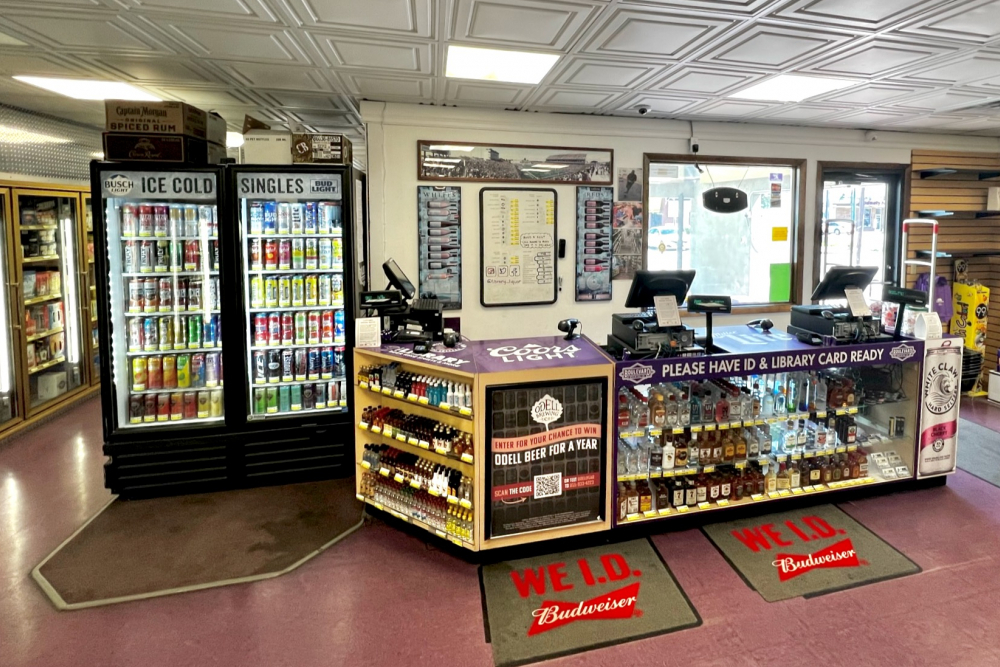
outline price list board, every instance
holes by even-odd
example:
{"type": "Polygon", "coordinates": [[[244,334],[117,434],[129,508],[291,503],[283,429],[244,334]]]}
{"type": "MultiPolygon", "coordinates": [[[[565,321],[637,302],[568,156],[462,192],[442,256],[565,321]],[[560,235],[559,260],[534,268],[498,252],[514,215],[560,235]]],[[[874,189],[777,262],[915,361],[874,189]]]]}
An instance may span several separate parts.
{"type": "Polygon", "coordinates": [[[556,270],[557,206],[556,191],[552,189],[483,188],[480,192],[481,284],[481,304],[486,307],[521,305],[550,304],[556,301],[558,291],[556,270]]]}

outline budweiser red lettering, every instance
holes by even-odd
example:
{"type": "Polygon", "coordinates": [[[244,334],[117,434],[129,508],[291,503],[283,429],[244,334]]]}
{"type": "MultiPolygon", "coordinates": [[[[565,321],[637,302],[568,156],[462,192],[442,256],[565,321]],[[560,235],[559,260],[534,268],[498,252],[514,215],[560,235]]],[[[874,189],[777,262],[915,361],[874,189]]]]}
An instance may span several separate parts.
{"type": "Polygon", "coordinates": [[[634,613],[639,590],[640,581],[624,587],[582,602],[544,601],[541,607],[533,611],[532,615],[535,619],[528,631],[528,636],[536,635],[577,621],[590,620],[629,619],[634,613]]]}
{"type": "Polygon", "coordinates": [[[787,554],[779,553],[772,563],[778,569],[779,581],[783,582],[816,569],[825,568],[856,567],[860,564],[850,539],[848,538],[815,553],[807,555],[787,554]]]}

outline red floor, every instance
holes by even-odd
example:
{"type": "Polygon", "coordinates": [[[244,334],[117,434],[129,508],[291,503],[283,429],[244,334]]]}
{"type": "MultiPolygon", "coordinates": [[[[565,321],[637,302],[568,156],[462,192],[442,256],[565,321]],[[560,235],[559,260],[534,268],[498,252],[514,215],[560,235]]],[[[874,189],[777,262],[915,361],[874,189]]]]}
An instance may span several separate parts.
{"type": "MultiPolygon", "coordinates": [[[[296,667],[437,665],[459,667],[492,665],[490,648],[484,643],[477,568],[429,547],[428,543],[379,524],[362,529],[292,574],[267,581],[82,611],[57,612],[28,575],[31,568],[109,499],[101,478],[99,402],[94,401],[0,449],[0,666],[88,666],[287,665],[296,667]]],[[[701,627],[546,662],[547,666],[700,665],[978,665],[1000,665],[1000,503],[1000,489],[960,471],[942,488],[863,500],[842,507],[923,567],[921,574],[818,597],[768,604],[744,584],[699,531],[666,534],[653,539],[705,622],[701,627]]],[[[975,406],[966,415],[986,420],[989,407],[975,406]]]]}

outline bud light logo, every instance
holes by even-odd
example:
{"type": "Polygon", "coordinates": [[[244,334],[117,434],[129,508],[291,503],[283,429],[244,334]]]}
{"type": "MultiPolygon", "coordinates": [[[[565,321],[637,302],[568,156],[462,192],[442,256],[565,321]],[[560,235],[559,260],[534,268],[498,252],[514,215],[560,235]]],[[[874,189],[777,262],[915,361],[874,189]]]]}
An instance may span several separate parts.
{"type": "Polygon", "coordinates": [[[899,362],[903,362],[912,357],[916,354],[916,348],[907,344],[902,344],[893,348],[890,352],[890,357],[899,362]]]}
{"type": "Polygon", "coordinates": [[[114,196],[125,196],[131,193],[134,186],[133,181],[127,176],[120,174],[116,174],[110,176],[104,180],[103,184],[105,192],[109,195],[114,196]]]}
{"type": "Polygon", "coordinates": [[[654,369],[650,366],[639,363],[620,369],[619,376],[623,381],[630,382],[634,384],[639,384],[651,378],[655,375],[654,369]]]}
{"type": "Polygon", "coordinates": [[[329,179],[313,179],[310,183],[310,192],[313,194],[318,194],[339,195],[340,191],[340,184],[339,180],[329,179]]]}

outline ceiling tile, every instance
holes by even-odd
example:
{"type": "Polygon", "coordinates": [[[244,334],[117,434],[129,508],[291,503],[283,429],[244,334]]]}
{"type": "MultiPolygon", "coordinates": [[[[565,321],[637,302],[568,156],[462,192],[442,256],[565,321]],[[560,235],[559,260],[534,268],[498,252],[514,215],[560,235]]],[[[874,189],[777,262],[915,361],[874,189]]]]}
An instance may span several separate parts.
{"type": "Polygon", "coordinates": [[[634,58],[677,59],[682,58],[733,24],[735,21],[690,14],[649,12],[626,9],[619,9],[605,22],[603,27],[590,41],[584,49],[590,53],[625,56],[634,58]]]}
{"type": "Polygon", "coordinates": [[[899,127],[913,129],[946,129],[955,123],[964,120],[960,117],[946,116],[922,116],[924,117],[908,118],[904,119],[892,124],[892,127],[899,127]]]}
{"type": "Polygon", "coordinates": [[[915,70],[909,70],[899,77],[908,80],[952,86],[989,78],[1000,75],[1000,54],[979,53],[963,57],[959,59],[950,59],[948,63],[931,65],[915,70]]]}
{"type": "Polygon", "coordinates": [[[768,6],[779,4],[786,0],[691,0],[687,1],[681,0],[620,0],[621,4],[626,5],[631,4],[654,5],[689,11],[694,8],[729,13],[754,14],[768,6]]]}
{"type": "Polygon", "coordinates": [[[702,106],[695,109],[693,114],[686,114],[697,116],[726,117],[734,118],[746,116],[762,112],[775,107],[777,105],[765,103],[730,100],[718,100],[702,106]]]}
{"type": "Polygon", "coordinates": [[[620,100],[616,106],[618,111],[628,111],[634,113],[638,106],[643,105],[650,107],[649,116],[670,116],[681,112],[704,102],[706,98],[675,96],[641,92],[620,100]]]}
{"type": "Polygon", "coordinates": [[[910,86],[893,86],[878,84],[866,84],[830,94],[818,99],[828,102],[858,105],[876,105],[913,94],[921,90],[925,91],[930,89],[910,86]]]}
{"type": "Polygon", "coordinates": [[[880,127],[902,119],[907,118],[906,114],[889,112],[874,110],[867,110],[826,119],[826,124],[847,126],[862,129],[870,127],[880,127]]]}
{"type": "Polygon", "coordinates": [[[301,67],[242,62],[219,62],[220,68],[229,73],[240,83],[254,87],[315,92],[322,90],[333,92],[333,88],[317,70],[311,68],[301,67]]]}
{"type": "Polygon", "coordinates": [[[533,87],[487,83],[480,84],[457,80],[447,80],[445,92],[445,98],[449,101],[461,103],[480,105],[492,105],[514,106],[518,105],[533,87]]]}
{"type": "Polygon", "coordinates": [[[764,114],[759,118],[762,120],[768,119],[785,120],[812,120],[826,116],[839,115],[845,113],[846,109],[842,108],[815,106],[809,105],[787,105],[775,111],[764,114]]]}
{"type": "Polygon", "coordinates": [[[566,90],[549,88],[545,94],[541,95],[537,102],[530,106],[535,107],[550,107],[569,108],[594,113],[620,95],[616,92],[602,92],[587,90],[566,90]]]}
{"type": "Polygon", "coordinates": [[[13,46],[29,46],[26,42],[20,40],[4,32],[0,31],[0,47],[13,46]]]}
{"type": "Polygon", "coordinates": [[[128,57],[130,58],[119,58],[112,56],[93,58],[93,64],[115,76],[128,80],[140,82],[204,82],[211,79],[194,65],[190,63],[175,59],[128,57]]]}
{"type": "Polygon", "coordinates": [[[877,38],[873,40],[868,40],[849,50],[838,54],[830,59],[813,64],[809,69],[814,71],[847,76],[855,76],[874,77],[953,50],[945,47],[924,44],[895,41],[877,38]]]}
{"type": "Polygon", "coordinates": [[[263,99],[276,106],[294,109],[337,109],[349,113],[348,109],[343,109],[338,103],[337,96],[330,94],[319,94],[302,92],[282,91],[263,91],[258,89],[254,92],[263,99]]]}
{"type": "Polygon", "coordinates": [[[941,112],[973,106],[995,99],[987,96],[947,90],[933,92],[929,94],[898,101],[893,105],[902,108],[941,112]]]}
{"type": "Polygon", "coordinates": [[[213,58],[310,64],[309,60],[304,54],[289,32],[278,29],[263,29],[249,26],[227,27],[218,24],[202,23],[195,24],[175,21],[161,21],[158,25],[183,44],[195,54],[213,58]]]}
{"type": "Polygon", "coordinates": [[[218,88],[204,88],[169,86],[149,87],[150,91],[158,92],[169,98],[177,99],[207,110],[211,110],[218,106],[224,107],[252,102],[246,93],[218,88]]]}
{"type": "Polygon", "coordinates": [[[18,75],[47,76],[79,76],[83,74],[83,70],[60,60],[55,56],[48,56],[36,51],[29,53],[20,53],[0,52],[0,74],[13,76],[18,75]]]}
{"type": "Polygon", "coordinates": [[[434,16],[435,0],[285,0],[298,21],[305,26],[329,29],[366,31],[422,37],[432,37],[434,33],[434,16]]]}
{"type": "Polygon", "coordinates": [[[389,72],[412,72],[430,74],[433,69],[433,46],[426,42],[405,42],[381,39],[377,41],[344,37],[316,36],[317,40],[335,67],[341,67],[389,72]]]}
{"type": "Polygon", "coordinates": [[[820,52],[844,43],[850,39],[849,35],[825,31],[806,29],[795,29],[768,24],[754,24],[739,33],[730,36],[723,42],[716,44],[712,50],[698,59],[703,62],[722,64],[734,67],[754,67],[772,70],[786,69],[820,52]]]}
{"type": "Polygon", "coordinates": [[[702,68],[684,65],[674,70],[661,80],[652,85],[652,89],[699,94],[710,94],[721,95],[763,76],[763,74],[737,70],[725,70],[702,68]]]}
{"type": "Polygon", "coordinates": [[[3,18],[9,24],[36,38],[39,42],[51,48],[69,48],[96,51],[107,50],[110,44],[117,52],[151,52],[155,50],[169,51],[158,45],[146,34],[146,41],[139,37],[140,31],[120,18],[111,14],[93,15],[12,15],[8,12],[3,18]]]}
{"type": "Polygon", "coordinates": [[[660,69],[657,65],[605,59],[569,58],[559,72],[553,75],[552,82],[557,85],[574,85],[610,88],[633,88],[641,86],[643,82],[660,69]]]}
{"type": "Polygon", "coordinates": [[[499,45],[509,45],[564,50],[602,9],[600,4],[554,0],[456,0],[452,17],[450,35],[453,40],[499,45]]]}
{"type": "Polygon", "coordinates": [[[342,76],[353,93],[364,98],[388,101],[426,101],[433,98],[433,79],[426,77],[396,77],[363,75],[352,73],[346,73],[342,76]]]}
{"type": "Polygon", "coordinates": [[[833,26],[879,30],[911,17],[930,6],[939,4],[939,0],[799,0],[774,12],[773,16],[797,20],[810,24],[827,24],[833,26]]]}
{"type": "Polygon", "coordinates": [[[937,12],[926,18],[901,29],[901,32],[918,34],[922,36],[950,40],[983,43],[1000,36],[1000,0],[980,0],[976,2],[967,2],[946,4],[937,12]]]}
{"type": "Polygon", "coordinates": [[[212,17],[238,20],[242,18],[255,19],[274,21],[273,14],[258,0],[116,0],[118,4],[125,6],[130,10],[146,13],[168,13],[175,16],[190,15],[197,15],[201,17],[212,17]]]}

